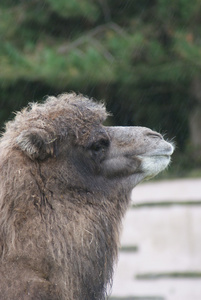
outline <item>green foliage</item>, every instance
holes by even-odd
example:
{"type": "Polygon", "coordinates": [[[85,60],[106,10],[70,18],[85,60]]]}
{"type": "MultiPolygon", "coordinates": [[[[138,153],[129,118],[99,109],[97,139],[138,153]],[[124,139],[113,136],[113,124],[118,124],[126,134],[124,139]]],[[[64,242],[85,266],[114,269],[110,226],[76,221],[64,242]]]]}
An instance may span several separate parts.
{"type": "Polygon", "coordinates": [[[170,24],[171,24],[172,21],[176,22],[181,25],[184,25],[184,22],[190,22],[194,16],[196,12],[200,7],[200,1],[198,0],[194,0],[190,1],[186,0],[176,0],[178,1],[172,0],[158,0],[158,7],[157,14],[160,16],[161,20],[164,20],[170,24]]]}
{"type": "Polygon", "coordinates": [[[198,71],[199,72],[201,68],[201,50],[200,45],[198,45],[192,41],[188,41],[186,33],[180,31],[175,33],[175,40],[174,49],[180,59],[188,64],[192,67],[192,71],[194,69],[198,71]]]}
{"type": "Polygon", "coordinates": [[[90,21],[96,21],[99,15],[99,11],[97,6],[93,1],[85,0],[79,1],[81,0],[74,0],[68,1],[60,0],[54,1],[56,0],[47,0],[47,2],[50,6],[51,9],[59,15],[66,18],[80,17],[84,17],[90,21]]]}

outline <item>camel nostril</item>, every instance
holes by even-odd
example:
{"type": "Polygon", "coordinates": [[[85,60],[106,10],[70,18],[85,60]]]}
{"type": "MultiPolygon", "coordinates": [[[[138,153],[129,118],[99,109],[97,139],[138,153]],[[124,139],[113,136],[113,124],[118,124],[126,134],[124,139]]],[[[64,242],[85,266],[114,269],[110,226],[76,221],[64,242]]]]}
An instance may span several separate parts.
{"type": "Polygon", "coordinates": [[[157,132],[153,131],[149,131],[147,134],[147,136],[151,137],[152,138],[163,139],[162,135],[157,132]]]}

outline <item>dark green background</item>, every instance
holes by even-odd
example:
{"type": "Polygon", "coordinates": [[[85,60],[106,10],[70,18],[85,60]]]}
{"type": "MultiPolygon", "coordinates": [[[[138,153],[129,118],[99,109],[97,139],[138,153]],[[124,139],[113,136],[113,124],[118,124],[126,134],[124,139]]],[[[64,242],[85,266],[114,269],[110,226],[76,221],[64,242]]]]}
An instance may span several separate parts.
{"type": "Polygon", "coordinates": [[[192,141],[190,124],[191,112],[201,105],[194,89],[194,82],[199,82],[201,73],[201,0],[140,0],[93,0],[0,0],[0,126],[2,127],[5,121],[13,117],[12,112],[18,110],[31,101],[42,101],[46,95],[56,95],[63,92],[75,91],[100,100],[105,100],[108,110],[113,113],[113,118],[109,119],[109,124],[147,126],[166,134],[166,138],[175,140],[177,147],[173,167],[182,175],[184,170],[194,168],[201,169],[200,149],[195,151],[195,146],[192,141]]]}

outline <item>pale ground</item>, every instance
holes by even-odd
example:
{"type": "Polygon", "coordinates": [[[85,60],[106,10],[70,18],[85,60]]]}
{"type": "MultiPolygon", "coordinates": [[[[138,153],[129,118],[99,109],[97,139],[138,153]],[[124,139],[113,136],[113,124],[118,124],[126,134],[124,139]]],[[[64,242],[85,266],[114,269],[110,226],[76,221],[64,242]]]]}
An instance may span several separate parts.
{"type": "Polygon", "coordinates": [[[201,300],[201,179],[183,179],[179,180],[144,183],[136,187],[132,194],[132,206],[127,213],[123,225],[123,229],[121,243],[124,248],[120,251],[118,264],[115,271],[114,282],[112,291],[112,299],[147,300],[201,300]],[[152,206],[142,206],[143,203],[152,204],[152,206]],[[132,251],[133,247],[138,251],[132,251]]]}

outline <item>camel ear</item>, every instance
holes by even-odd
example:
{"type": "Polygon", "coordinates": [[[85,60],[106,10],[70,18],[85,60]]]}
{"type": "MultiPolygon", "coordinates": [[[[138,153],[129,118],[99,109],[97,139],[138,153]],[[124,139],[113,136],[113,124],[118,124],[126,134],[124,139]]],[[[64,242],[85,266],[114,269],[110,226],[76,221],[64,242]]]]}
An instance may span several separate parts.
{"type": "Polygon", "coordinates": [[[28,156],[32,159],[38,159],[42,160],[48,157],[52,156],[56,156],[57,154],[56,138],[53,139],[49,138],[47,132],[44,130],[39,129],[35,130],[31,130],[26,130],[22,131],[18,137],[16,139],[17,144],[20,149],[28,156]]]}

